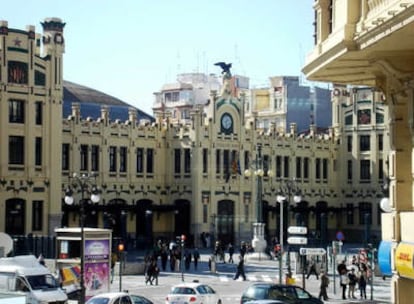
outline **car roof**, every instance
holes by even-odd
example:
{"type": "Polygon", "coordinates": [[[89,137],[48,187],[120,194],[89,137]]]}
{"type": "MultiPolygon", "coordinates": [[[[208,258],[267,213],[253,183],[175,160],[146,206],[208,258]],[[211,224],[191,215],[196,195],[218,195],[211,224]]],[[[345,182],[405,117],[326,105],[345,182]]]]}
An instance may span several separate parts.
{"type": "Polygon", "coordinates": [[[208,284],[204,284],[197,282],[192,282],[190,283],[184,283],[178,284],[173,286],[172,288],[181,287],[188,287],[195,288],[201,285],[206,285],[208,284]]]}

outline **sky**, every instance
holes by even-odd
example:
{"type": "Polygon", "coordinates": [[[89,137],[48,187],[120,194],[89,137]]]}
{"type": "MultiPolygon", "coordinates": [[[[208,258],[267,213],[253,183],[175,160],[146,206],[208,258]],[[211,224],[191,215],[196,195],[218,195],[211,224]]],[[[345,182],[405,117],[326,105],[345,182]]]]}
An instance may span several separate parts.
{"type": "Polygon", "coordinates": [[[269,77],[282,75],[303,77],[301,70],[304,65],[306,56],[313,49],[313,30],[314,12],[312,7],[314,0],[149,0],[14,0],[3,3],[0,15],[0,20],[7,20],[9,28],[25,30],[27,25],[35,25],[37,34],[42,32],[41,22],[50,17],[57,17],[67,24],[64,29],[65,44],[64,65],[64,79],[98,90],[118,98],[152,115],[153,93],[159,91],[164,84],[175,82],[177,74],[195,72],[221,74],[221,69],[213,64],[220,61],[232,63],[231,73],[250,77],[250,87],[264,87],[269,85],[269,77]]]}

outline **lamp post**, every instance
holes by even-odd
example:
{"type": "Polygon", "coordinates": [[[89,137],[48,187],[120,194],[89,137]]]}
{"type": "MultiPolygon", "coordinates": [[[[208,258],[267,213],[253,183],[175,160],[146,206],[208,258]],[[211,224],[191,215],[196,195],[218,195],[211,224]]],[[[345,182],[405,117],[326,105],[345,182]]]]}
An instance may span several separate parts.
{"type": "MultiPolygon", "coordinates": [[[[287,200],[288,205],[292,200],[293,195],[293,202],[297,203],[301,202],[302,198],[300,194],[300,190],[298,188],[296,184],[296,180],[294,179],[292,180],[287,180],[285,183],[285,187],[281,189],[279,194],[277,196],[277,201],[280,205],[280,236],[281,252],[279,262],[279,279],[281,283],[282,277],[282,258],[284,249],[283,246],[283,235],[284,237],[283,231],[284,227],[283,220],[284,215],[283,212],[283,203],[287,200]]],[[[288,249],[287,263],[288,273],[289,277],[291,275],[290,254],[290,250],[288,249]]],[[[286,209],[287,226],[289,226],[289,208],[286,209]]]]}
{"type": "MultiPolygon", "coordinates": [[[[265,251],[267,244],[264,235],[264,231],[265,225],[263,222],[263,205],[262,198],[263,192],[262,183],[262,179],[265,174],[270,177],[274,176],[271,170],[264,171],[264,165],[261,152],[262,152],[262,145],[257,143],[257,149],[256,158],[254,162],[254,174],[256,177],[256,197],[257,219],[255,223],[253,223],[253,232],[254,234],[252,242],[252,247],[254,248],[255,252],[251,258],[261,260],[262,257],[267,257],[265,251]]],[[[252,173],[250,169],[246,169],[244,173],[246,177],[250,177],[252,173]]]]}
{"type": "Polygon", "coordinates": [[[72,205],[74,202],[73,192],[72,188],[80,187],[81,197],[79,204],[81,236],[80,257],[80,286],[81,288],[80,303],[85,303],[85,295],[84,272],[84,231],[84,218],[85,214],[84,205],[86,202],[85,194],[88,192],[90,193],[90,199],[93,203],[97,203],[100,199],[99,190],[95,183],[96,179],[96,175],[93,173],[85,173],[78,176],[75,172],[72,177],[72,185],[68,187],[65,191],[65,196],[64,200],[67,205],[72,205]]]}

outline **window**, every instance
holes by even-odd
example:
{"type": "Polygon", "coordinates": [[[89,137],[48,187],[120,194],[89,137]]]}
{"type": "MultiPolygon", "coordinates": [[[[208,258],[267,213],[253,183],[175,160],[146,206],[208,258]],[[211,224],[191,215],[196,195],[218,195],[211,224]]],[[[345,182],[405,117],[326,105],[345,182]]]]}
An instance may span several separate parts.
{"type": "Polygon", "coordinates": [[[352,125],[353,123],[353,116],[351,115],[347,115],[345,118],[345,125],[352,125]]]}
{"type": "Polygon", "coordinates": [[[383,136],[384,135],[380,134],[378,136],[378,149],[379,151],[383,151],[383,136]]]}
{"type": "Polygon", "coordinates": [[[174,173],[179,174],[181,173],[181,150],[179,149],[174,149],[174,173]]]}
{"type": "Polygon", "coordinates": [[[9,164],[14,165],[23,165],[24,163],[24,137],[20,136],[10,136],[9,139],[9,164]]]}
{"type": "Polygon", "coordinates": [[[383,159],[379,159],[378,166],[378,178],[379,180],[383,180],[384,178],[384,174],[383,159]]]}
{"type": "Polygon", "coordinates": [[[360,151],[370,151],[370,136],[368,135],[361,135],[360,138],[360,151]]]}
{"type": "Polygon", "coordinates": [[[220,165],[220,161],[221,157],[220,156],[220,150],[216,150],[216,174],[219,174],[220,172],[221,167],[220,165]]]}
{"type": "Polygon", "coordinates": [[[282,175],[282,160],[281,156],[276,156],[276,177],[279,177],[279,179],[282,175]]]}
{"type": "Polygon", "coordinates": [[[324,158],[322,161],[322,178],[325,180],[329,179],[328,178],[328,159],[324,158]]]}
{"type": "Polygon", "coordinates": [[[62,144],[62,170],[69,170],[69,166],[70,160],[69,162],[70,156],[70,145],[68,144],[62,144]]]}
{"type": "Polygon", "coordinates": [[[43,111],[42,102],[36,102],[35,105],[35,124],[38,125],[42,125],[43,115],[43,111]]]}
{"type": "Polygon", "coordinates": [[[296,157],[296,178],[300,178],[299,179],[302,177],[301,174],[301,170],[302,158],[300,157],[296,157]]]}
{"type": "Polygon", "coordinates": [[[289,158],[290,157],[286,156],[284,158],[284,176],[285,178],[289,178],[289,158]]]}
{"type": "Polygon", "coordinates": [[[362,225],[372,225],[372,208],[371,203],[365,203],[365,202],[359,204],[359,224],[362,225]]]}
{"type": "Polygon", "coordinates": [[[43,201],[33,201],[32,208],[32,230],[37,231],[38,231],[42,230],[42,226],[43,208],[43,201]]]}
{"type": "Polygon", "coordinates": [[[153,173],[154,163],[154,157],[153,159],[154,154],[154,150],[152,148],[148,148],[147,151],[146,168],[147,168],[146,172],[149,173],[153,173]]]}
{"type": "Polygon", "coordinates": [[[347,178],[349,182],[352,181],[352,177],[353,173],[352,169],[353,165],[352,167],[353,163],[352,160],[348,160],[347,163],[347,178]]]}
{"type": "Polygon", "coordinates": [[[309,178],[309,159],[310,158],[306,157],[304,159],[304,169],[303,167],[304,174],[304,178],[307,179],[309,178]]]}
{"type": "Polygon", "coordinates": [[[316,158],[315,163],[315,177],[318,181],[321,177],[321,160],[320,158],[316,158]]]}
{"type": "Polygon", "coordinates": [[[204,173],[208,173],[208,149],[203,149],[202,154],[203,152],[203,170],[202,172],[204,173]]]}
{"type": "Polygon", "coordinates": [[[191,150],[189,149],[185,149],[184,152],[184,173],[190,173],[191,171],[191,150]]]}
{"type": "Polygon", "coordinates": [[[352,152],[352,136],[347,136],[347,152],[352,152]]]}
{"type": "Polygon", "coordinates": [[[223,153],[224,172],[224,177],[227,178],[229,177],[230,173],[230,157],[229,150],[224,150],[223,153]]]}
{"type": "Polygon", "coordinates": [[[44,73],[37,70],[35,70],[35,85],[44,86],[46,82],[45,79],[45,75],[44,73]]]}
{"type": "Polygon", "coordinates": [[[136,172],[139,173],[143,173],[143,151],[144,153],[143,148],[137,148],[136,153],[136,172]]]}
{"type": "Polygon", "coordinates": [[[125,147],[120,147],[120,172],[124,172],[123,173],[127,172],[127,148],[125,147]]]}
{"type": "Polygon", "coordinates": [[[88,145],[81,145],[80,148],[80,170],[83,171],[88,171],[88,145]]]}
{"type": "Polygon", "coordinates": [[[42,164],[42,138],[40,137],[36,137],[35,140],[35,166],[41,166],[42,164]]]}
{"type": "Polygon", "coordinates": [[[12,123],[24,123],[25,110],[24,105],[24,101],[20,100],[15,100],[11,99],[10,101],[9,99],[9,122],[12,123]]]}
{"type": "Polygon", "coordinates": [[[361,160],[360,163],[360,179],[362,180],[369,181],[370,179],[370,160],[361,160]]]}
{"type": "Polygon", "coordinates": [[[92,145],[91,150],[91,170],[95,172],[98,172],[99,170],[99,146],[97,145],[92,145]]]}
{"type": "Polygon", "coordinates": [[[346,223],[349,225],[353,225],[354,223],[354,213],[353,204],[347,204],[346,207],[346,223]]]}
{"type": "Polygon", "coordinates": [[[15,61],[9,61],[8,64],[8,83],[27,84],[28,82],[28,67],[27,63],[15,61]]]}
{"type": "Polygon", "coordinates": [[[250,165],[249,166],[250,161],[249,156],[249,151],[244,151],[244,167],[246,171],[248,169],[250,165]]]}
{"type": "Polygon", "coordinates": [[[109,172],[116,172],[117,170],[117,164],[116,151],[116,147],[114,146],[110,146],[109,149],[109,172]]]}
{"type": "Polygon", "coordinates": [[[371,122],[371,110],[358,110],[358,124],[370,124],[371,122]]]}

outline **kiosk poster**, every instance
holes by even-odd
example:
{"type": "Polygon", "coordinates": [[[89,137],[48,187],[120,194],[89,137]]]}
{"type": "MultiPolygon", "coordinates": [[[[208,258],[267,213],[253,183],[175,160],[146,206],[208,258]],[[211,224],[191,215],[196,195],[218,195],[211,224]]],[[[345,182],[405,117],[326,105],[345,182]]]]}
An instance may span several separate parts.
{"type": "Polygon", "coordinates": [[[86,300],[93,296],[99,293],[106,292],[110,292],[109,280],[110,282],[110,242],[108,239],[104,240],[90,240],[85,240],[84,270],[84,274],[86,294],[86,300]]]}

